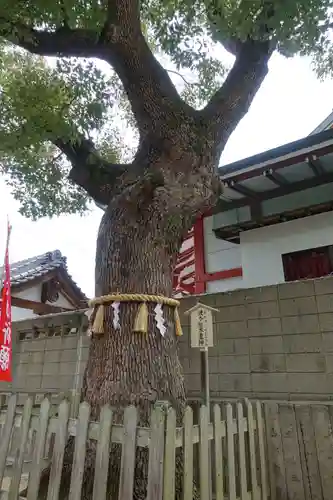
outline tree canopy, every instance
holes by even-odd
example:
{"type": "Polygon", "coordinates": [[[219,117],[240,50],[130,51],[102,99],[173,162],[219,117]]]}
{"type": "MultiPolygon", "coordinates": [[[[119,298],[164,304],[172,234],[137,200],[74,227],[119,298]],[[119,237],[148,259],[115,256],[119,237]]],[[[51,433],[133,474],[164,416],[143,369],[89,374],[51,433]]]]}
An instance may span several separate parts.
{"type": "MultiPolygon", "coordinates": [[[[163,96],[163,106],[168,107],[168,100],[172,100],[181,113],[184,105],[203,110],[216,108],[216,120],[221,101],[228,99],[231,91],[245,84],[254,65],[254,58],[264,47],[266,51],[276,50],[288,57],[298,54],[313,56],[317,70],[322,77],[328,74],[333,62],[330,33],[333,0],[138,0],[2,0],[0,8],[0,169],[15,198],[21,202],[21,213],[32,218],[85,211],[91,198],[99,202],[104,201],[92,190],[85,189],[84,181],[73,167],[101,165],[106,169],[102,172],[95,169],[94,176],[116,176],[125,168],[123,163],[137,153],[135,149],[149,121],[161,125],[142,92],[148,89],[152,103],[163,96]],[[120,33],[125,34],[137,31],[137,44],[122,42],[120,33]],[[125,133],[131,137],[133,147],[124,138],[125,133]],[[225,48],[232,56],[226,58],[225,48]]],[[[262,79],[244,91],[244,100],[250,101],[262,79]]],[[[234,109],[239,105],[240,98],[235,100],[234,109]]]]}

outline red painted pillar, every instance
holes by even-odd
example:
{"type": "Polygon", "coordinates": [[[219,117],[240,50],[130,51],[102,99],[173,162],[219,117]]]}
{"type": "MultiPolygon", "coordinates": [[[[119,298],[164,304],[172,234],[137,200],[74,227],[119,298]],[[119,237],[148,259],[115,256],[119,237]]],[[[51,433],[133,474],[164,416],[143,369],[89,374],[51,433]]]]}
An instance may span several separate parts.
{"type": "Polygon", "coordinates": [[[194,245],[195,279],[195,285],[194,289],[196,294],[205,293],[206,289],[205,274],[205,263],[204,240],[204,234],[203,217],[201,217],[194,223],[194,245]]]}

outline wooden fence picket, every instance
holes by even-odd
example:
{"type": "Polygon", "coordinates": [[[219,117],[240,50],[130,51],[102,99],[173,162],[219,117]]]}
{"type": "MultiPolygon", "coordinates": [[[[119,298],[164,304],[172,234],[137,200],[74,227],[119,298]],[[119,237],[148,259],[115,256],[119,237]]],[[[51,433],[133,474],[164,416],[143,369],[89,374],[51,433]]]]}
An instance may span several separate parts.
{"type": "Polygon", "coordinates": [[[327,407],[318,405],[312,405],[312,415],[315,434],[318,459],[322,488],[323,500],[332,500],[333,482],[333,446],[332,425],[327,407]]]}
{"type": "Polygon", "coordinates": [[[257,479],[256,450],[255,443],[254,424],[253,411],[252,404],[248,401],[246,402],[247,418],[248,432],[249,442],[250,464],[251,484],[251,488],[253,500],[259,500],[259,492],[257,479]]]}
{"type": "Polygon", "coordinates": [[[262,405],[258,400],[256,403],[257,429],[259,448],[260,478],[261,476],[261,496],[262,500],[267,500],[268,496],[267,491],[267,475],[266,464],[265,449],[264,432],[264,428],[262,412],[262,405]]]}
{"type": "Polygon", "coordinates": [[[209,452],[208,429],[208,425],[209,421],[208,416],[208,408],[203,405],[200,409],[200,431],[199,454],[200,482],[200,498],[209,499],[210,493],[210,482],[211,478],[209,476],[209,452]]]}
{"type": "Polygon", "coordinates": [[[214,405],[213,412],[214,438],[214,447],[215,469],[215,492],[216,500],[224,500],[224,493],[223,470],[223,461],[222,438],[222,430],[221,413],[221,409],[219,405],[214,405]]]}
{"type": "Polygon", "coordinates": [[[50,402],[47,398],[41,403],[39,421],[35,445],[32,451],[32,465],[31,472],[29,476],[29,479],[27,495],[27,500],[36,500],[38,493],[39,486],[42,469],[44,455],[45,443],[47,433],[49,416],[50,406],[50,402]]]}
{"type": "Polygon", "coordinates": [[[184,463],[183,480],[183,500],[193,500],[193,479],[194,475],[193,470],[193,412],[191,408],[187,407],[184,414],[183,425],[183,459],[184,463]]]}
{"type": "Polygon", "coordinates": [[[120,475],[119,500],[125,500],[133,498],[134,481],[135,467],[136,445],[137,419],[137,411],[135,407],[130,407],[125,410],[124,417],[124,441],[122,447],[122,454],[120,475]]]}
{"type": "Polygon", "coordinates": [[[243,406],[240,402],[236,404],[237,418],[238,443],[239,464],[240,492],[240,500],[246,500],[248,496],[247,493],[247,474],[246,467],[245,444],[245,430],[243,410],[243,406]]]}
{"type": "Polygon", "coordinates": [[[0,490],[4,475],[6,467],[6,463],[12,431],[15,415],[17,400],[17,394],[13,394],[10,398],[8,404],[5,423],[2,429],[1,437],[0,442],[0,490]]]}
{"type": "Polygon", "coordinates": [[[235,452],[234,447],[233,416],[233,412],[231,404],[226,404],[226,422],[227,444],[227,449],[228,471],[228,496],[229,500],[236,500],[236,483],[235,479],[236,475],[235,466],[235,452]]]}
{"type": "Polygon", "coordinates": [[[174,499],[175,495],[175,484],[176,462],[176,411],[171,407],[168,411],[166,425],[165,453],[164,466],[164,478],[163,495],[163,499],[174,499]]]}
{"type": "Polygon", "coordinates": [[[21,480],[22,470],[23,465],[26,446],[27,439],[30,426],[30,420],[32,411],[33,403],[33,398],[29,396],[26,400],[24,407],[21,425],[20,441],[18,451],[17,449],[16,456],[13,471],[12,478],[9,490],[8,500],[17,500],[19,493],[19,488],[21,480]]]}
{"type": "Polygon", "coordinates": [[[71,476],[71,480],[69,496],[69,500],[81,500],[82,482],[83,481],[86,451],[86,447],[90,415],[90,407],[88,403],[84,402],[79,405],[79,411],[77,423],[77,434],[75,440],[74,458],[71,476]]]}
{"type": "Polygon", "coordinates": [[[147,500],[162,500],[163,496],[163,479],[164,445],[164,439],[165,417],[164,411],[162,407],[157,407],[152,411],[151,422],[151,438],[149,446],[148,480],[147,491],[147,500]]]}
{"type": "Polygon", "coordinates": [[[63,462],[64,456],[67,437],[67,428],[69,416],[69,404],[67,400],[65,400],[59,405],[59,410],[55,442],[52,458],[50,476],[48,490],[47,500],[58,500],[60,488],[63,462]]]}
{"type": "Polygon", "coordinates": [[[107,405],[102,408],[100,416],[100,423],[98,440],[96,453],[95,470],[93,493],[93,500],[105,500],[106,496],[110,454],[110,443],[112,424],[112,409],[107,405]]]}

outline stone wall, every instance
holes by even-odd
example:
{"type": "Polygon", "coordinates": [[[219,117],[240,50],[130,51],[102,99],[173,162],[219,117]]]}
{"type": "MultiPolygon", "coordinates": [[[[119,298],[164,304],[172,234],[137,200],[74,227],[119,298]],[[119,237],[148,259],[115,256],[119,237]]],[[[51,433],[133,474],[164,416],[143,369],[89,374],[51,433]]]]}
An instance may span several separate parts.
{"type": "MultiPolygon", "coordinates": [[[[267,399],[318,400],[332,399],[333,389],[333,277],[237,291],[200,297],[200,301],[219,309],[214,318],[214,347],[209,351],[210,371],[210,384],[212,397],[220,398],[251,397],[267,399]]],[[[16,323],[16,341],[14,348],[14,389],[22,391],[65,392],[79,389],[88,353],[89,340],[86,334],[86,317],[80,312],[62,314],[16,323]]],[[[201,396],[200,381],[200,352],[190,348],[188,318],[182,313],[191,307],[197,299],[193,297],[181,300],[181,312],[184,334],[180,341],[180,355],[184,370],[188,396],[195,398],[201,396]]],[[[0,392],[9,389],[5,384],[0,384],[0,392]]]]}

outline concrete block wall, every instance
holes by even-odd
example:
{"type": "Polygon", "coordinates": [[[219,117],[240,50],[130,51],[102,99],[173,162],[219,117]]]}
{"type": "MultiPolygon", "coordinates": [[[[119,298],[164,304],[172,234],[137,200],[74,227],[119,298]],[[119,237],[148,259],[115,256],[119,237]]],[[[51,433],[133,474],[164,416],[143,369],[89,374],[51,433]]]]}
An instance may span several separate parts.
{"type": "MultiPolygon", "coordinates": [[[[333,398],[333,278],[326,278],[259,288],[239,290],[228,293],[200,296],[200,301],[218,309],[214,319],[214,347],[209,351],[210,373],[210,384],[212,396],[219,398],[242,397],[289,400],[325,400],[333,398]]],[[[182,314],[185,335],[180,342],[180,354],[184,369],[188,395],[193,398],[200,396],[200,352],[190,348],[190,342],[188,318],[182,314]]],[[[181,309],[185,311],[195,303],[196,297],[183,299],[181,309]]]]}
{"type": "Polygon", "coordinates": [[[22,392],[69,392],[73,389],[76,379],[81,385],[86,361],[88,357],[89,339],[86,335],[86,317],[80,312],[74,312],[35,318],[13,323],[13,384],[0,384],[0,391],[14,390],[22,392]],[[77,349],[80,344],[81,348],[77,349]]]}
{"type": "MultiPolygon", "coordinates": [[[[249,397],[280,400],[322,400],[333,399],[333,277],[259,288],[238,290],[224,293],[203,295],[197,298],[202,302],[217,308],[219,312],[214,316],[214,347],[209,351],[210,369],[210,384],[212,397],[221,398],[249,397]]],[[[21,391],[62,392],[72,391],[81,384],[89,347],[89,339],[86,335],[86,317],[80,312],[38,318],[17,323],[14,350],[14,378],[12,386],[0,383],[0,392],[12,389],[21,391]]],[[[184,335],[179,342],[180,359],[183,365],[188,398],[201,397],[200,354],[198,350],[190,348],[189,319],[183,313],[197,301],[196,296],[181,300],[181,313],[184,335]]]]}

